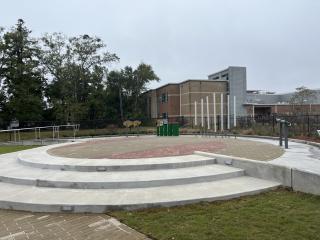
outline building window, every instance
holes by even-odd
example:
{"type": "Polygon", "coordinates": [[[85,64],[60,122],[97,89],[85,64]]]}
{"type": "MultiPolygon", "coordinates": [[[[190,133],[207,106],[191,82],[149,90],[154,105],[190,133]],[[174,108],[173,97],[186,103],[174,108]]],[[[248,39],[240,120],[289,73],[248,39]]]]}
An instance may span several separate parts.
{"type": "Polygon", "coordinates": [[[228,73],[224,74],[221,76],[221,77],[226,80],[229,80],[228,73]]]}
{"type": "Polygon", "coordinates": [[[165,103],[166,99],[166,97],[165,93],[162,93],[161,98],[161,102],[164,103],[165,103]]]}
{"type": "Polygon", "coordinates": [[[164,103],[168,102],[168,94],[166,93],[162,93],[161,98],[161,102],[164,103]]]}

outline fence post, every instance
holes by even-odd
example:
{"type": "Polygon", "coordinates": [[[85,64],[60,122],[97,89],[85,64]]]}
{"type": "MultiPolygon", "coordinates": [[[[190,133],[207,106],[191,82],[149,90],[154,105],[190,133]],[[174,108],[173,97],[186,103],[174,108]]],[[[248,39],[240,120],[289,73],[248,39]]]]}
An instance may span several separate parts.
{"type": "Polygon", "coordinates": [[[214,130],[215,134],[217,131],[217,123],[216,108],[216,94],[214,91],[213,96],[213,116],[214,130]]]}
{"type": "Polygon", "coordinates": [[[203,129],[204,125],[204,109],[203,106],[204,108],[203,103],[203,98],[201,98],[201,126],[203,129]]]}
{"type": "Polygon", "coordinates": [[[210,97],[206,96],[206,103],[207,117],[207,128],[209,131],[210,127],[210,120],[209,105],[209,98],[210,97]]]}
{"type": "Polygon", "coordinates": [[[223,113],[224,114],[223,106],[224,108],[223,103],[224,105],[223,98],[223,93],[221,93],[220,101],[221,99],[220,108],[220,119],[221,117],[220,122],[220,131],[223,132],[224,130],[224,121],[223,123],[224,119],[223,113]]]}
{"type": "Polygon", "coordinates": [[[285,125],[282,127],[284,127],[283,131],[284,129],[284,137],[285,145],[285,149],[288,149],[288,123],[286,122],[282,124],[285,125]]]}
{"type": "Polygon", "coordinates": [[[283,125],[281,121],[279,123],[280,128],[279,126],[279,146],[280,146],[284,145],[282,143],[283,140],[282,139],[283,130],[283,126],[281,125],[283,125]]]}
{"type": "Polygon", "coordinates": [[[308,134],[310,137],[310,115],[308,113],[308,134]]]}
{"type": "Polygon", "coordinates": [[[275,117],[276,116],[272,115],[272,123],[273,135],[275,132],[275,117]]]}
{"type": "Polygon", "coordinates": [[[195,106],[194,111],[195,109],[194,116],[194,125],[197,126],[198,125],[197,122],[197,102],[196,100],[194,104],[195,106]]]}
{"type": "Polygon", "coordinates": [[[228,93],[227,98],[227,129],[230,130],[230,96],[228,93]]]}

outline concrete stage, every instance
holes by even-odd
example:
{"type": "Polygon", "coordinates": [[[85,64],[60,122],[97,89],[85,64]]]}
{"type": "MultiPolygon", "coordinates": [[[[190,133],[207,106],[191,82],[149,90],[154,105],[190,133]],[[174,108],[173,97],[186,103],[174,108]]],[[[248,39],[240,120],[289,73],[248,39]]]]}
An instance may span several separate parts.
{"type": "Polygon", "coordinates": [[[276,145],[276,141],[268,140],[221,138],[192,136],[169,137],[139,136],[141,137],[119,137],[99,139],[87,139],[68,143],[46,146],[14,153],[6,154],[0,156],[2,167],[0,171],[0,208],[32,211],[37,212],[89,212],[100,213],[115,209],[135,209],[151,207],[170,206],[206,201],[222,200],[264,192],[282,185],[287,186],[290,182],[290,169],[269,163],[281,159],[285,159],[292,149],[285,151],[276,145]]]}

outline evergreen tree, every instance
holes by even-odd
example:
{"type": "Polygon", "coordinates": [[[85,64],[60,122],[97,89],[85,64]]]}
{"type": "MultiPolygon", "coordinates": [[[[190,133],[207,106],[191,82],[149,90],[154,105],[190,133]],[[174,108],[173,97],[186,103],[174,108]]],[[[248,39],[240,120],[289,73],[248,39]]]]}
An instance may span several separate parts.
{"type": "Polygon", "coordinates": [[[15,27],[11,29],[11,31],[4,33],[1,45],[1,55],[0,74],[2,102],[2,111],[8,121],[16,119],[21,122],[26,121],[36,121],[41,120],[44,106],[43,96],[44,80],[38,57],[40,52],[37,41],[31,38],[30,35],[31,31],[27,29],[23,20],[19,19],[15,27]]]}

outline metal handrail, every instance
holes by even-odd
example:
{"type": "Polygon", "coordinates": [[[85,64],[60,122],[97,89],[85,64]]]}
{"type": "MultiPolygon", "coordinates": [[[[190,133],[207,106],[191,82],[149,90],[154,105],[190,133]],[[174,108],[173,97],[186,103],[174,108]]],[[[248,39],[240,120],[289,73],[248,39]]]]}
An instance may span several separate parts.
{"type": "Polygon", "coordinates": [[[0,133],[5,132],[13,132],[14,136],[14,142],[20,142],[21,140],[20,133],[21,131],[30,130],[34,130],[35,132],[35,139],[41,139],[41,129],[48,129],[52,128],[52,139],[56,139],[59,140],[60,138],[60,128],[65,127],[72,127],[73,129],[73,137],[75,140],[76,134],[76,132],[79,131],[80,125],[81,124],[68,124],[66,125],[56,125],[39,127],[23,128],[16,128],[4,130],[0,130],[0,133]],[[18,140],[17,138],[18,136],[18,140]]]}

